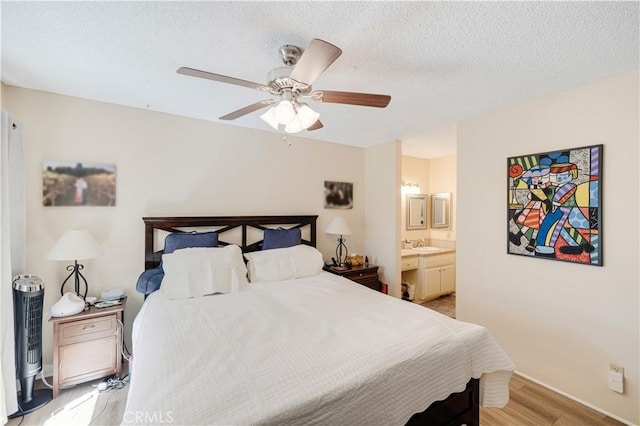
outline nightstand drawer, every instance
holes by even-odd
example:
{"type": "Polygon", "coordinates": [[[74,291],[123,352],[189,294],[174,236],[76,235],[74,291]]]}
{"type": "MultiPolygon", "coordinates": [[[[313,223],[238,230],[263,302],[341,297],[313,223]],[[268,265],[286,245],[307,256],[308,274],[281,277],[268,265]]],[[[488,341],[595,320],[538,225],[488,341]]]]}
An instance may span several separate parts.
{"type": "Polygon", "coordinates": [[[60,325],[58,345],[63,345],[111,336],[117,334],[117,316],[115,314],[106,316],[78,321],[60,325]]]}
{"type": "Polygon", "coordinates": [[[377,276],[375,277],[371,277],[366,279],[362,279],[354,280],[353,281],[361,285],[368,287],[377,291],[381,291],[381,283],[378,278],[377,276]]]}
{"type": "Polygon", "coordinates": [[[370,271],[354,271],[347,273],[344,274],[344,277],[358,282],[363,281],[371,280],[372,279],[377,280],[378,276],[377,271],[373,271],[369,270],[370,271]]]}

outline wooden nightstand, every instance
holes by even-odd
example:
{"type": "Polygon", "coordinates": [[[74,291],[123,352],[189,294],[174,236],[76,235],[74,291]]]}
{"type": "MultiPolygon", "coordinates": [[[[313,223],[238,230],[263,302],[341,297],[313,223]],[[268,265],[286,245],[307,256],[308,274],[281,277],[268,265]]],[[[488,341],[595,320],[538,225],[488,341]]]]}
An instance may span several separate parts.
{"type": "Polygon", "coordinates": [[[339,275],[377,291],[382,291],[382,284],[379,279],[378,274],[378,266],[370,264],[368,266],[356,267],[348,269],[333,266],[325,265],[324,270],[334,274],[339,275]]]}
{"type": "Polygon", "coordinates": [[[92,306],[87,310],[75,315],[66,317],[53,317],[49,320],[53,323],[53,398],[57,396],[60,389],[80,383],[120,373],[122,365],[121,351],[122,343],[122,329],[118,322],[122,322],[126,300],[126,296],[120,305],[100,309],[92,306]]]}

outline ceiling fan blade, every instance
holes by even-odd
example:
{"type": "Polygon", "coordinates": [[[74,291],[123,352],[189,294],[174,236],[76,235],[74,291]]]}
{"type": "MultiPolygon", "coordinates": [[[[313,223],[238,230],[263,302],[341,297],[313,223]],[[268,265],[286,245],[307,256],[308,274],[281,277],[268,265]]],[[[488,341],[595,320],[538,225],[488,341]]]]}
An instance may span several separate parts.
{"type": "Polygon", "coordinates": [[[310,85],[341,55],[342,51],[341,49],[325,41],[318,39],[313,39],[310,43],[298,61],[290,75],[290,78],[302,83],[310,85]]]}
{"type": "Polygon", "coordinates": [[[218,119],[225,120],[233,120],[273,104],[277,101],[269,98],[268,100],[263,100],[240,109],[220,117],[218,119]]]}
{"type": "Polygon", "coordinates": [[[317,130],[323,127],[324,127],[321,121],[319,120],[317,120],[314,124],[307,128],[306,130],[310,131],[317,130]]]}
{"type": "Polygon", "coordinates": [[[336,103],[383,108],[389,104],[391,97],[387,95],[360,93],[339,91],[319,90],[307,95],[317,102],[336,103]]]}
{"type": "Polygon", "coordinates": [[[264,85],[249,81],[221,75],[186,67],[182,67],[177,70],[177,73],[190,76],[221,82],[236,85],[242,86],[255,89],[260,89],[264,87],[264,85]]]}

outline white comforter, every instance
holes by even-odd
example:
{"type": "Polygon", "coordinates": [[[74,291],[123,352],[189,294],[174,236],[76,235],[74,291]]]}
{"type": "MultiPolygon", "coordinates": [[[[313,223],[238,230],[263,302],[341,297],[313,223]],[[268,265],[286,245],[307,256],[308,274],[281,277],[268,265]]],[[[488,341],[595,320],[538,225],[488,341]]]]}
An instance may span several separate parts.
{"type": "Polygon", "coordinates": [[[160,291],[150,295],[136,318],[134,326],[131,383],[123,423],[223,424],[228,425],[267,424],[389,425],[404,424],[413,413],[422,411],[433,402],[463,390],[470,378],[481,378],[481,405],[502,406],[508,401],[508,381],[515,366],[483,327],[454,320],[430,310],[374,291],[340,277],[323,272],[319,276],[295,280],[251,285],[249,291],[183,300],[166,300],[160,291]]]}

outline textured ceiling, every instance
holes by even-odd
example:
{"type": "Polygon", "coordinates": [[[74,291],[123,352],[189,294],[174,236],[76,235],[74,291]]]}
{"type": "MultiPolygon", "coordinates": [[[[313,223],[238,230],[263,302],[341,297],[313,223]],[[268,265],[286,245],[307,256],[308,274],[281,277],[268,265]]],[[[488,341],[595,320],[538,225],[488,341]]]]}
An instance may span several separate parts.
{"type": "MultiPolygon", "coordinates": [[[[276,49],[285,43],[305,47],[313,37],[323,39],[342,48],[343,54],[314,84],[313,88],[387,94],[393,97],[387,109],[309,102],[321,115],[325,128],[312,132],[301,132],[300,136],[365,147],[400,139],[405,154],[430,158],[455,153],[455,123],[468,117],[639,67],[639,2],[109,2],[2,2],[2,6],[2,81],[7,84],[219,122],[220,116],[265,98],[264,94],[251,89],[179,75],[175,70],[183,65],[264,84],[268,70],[281,65],[276,49]]],[[[230,124],[271,131],[255,112],[230,124]]]]}

